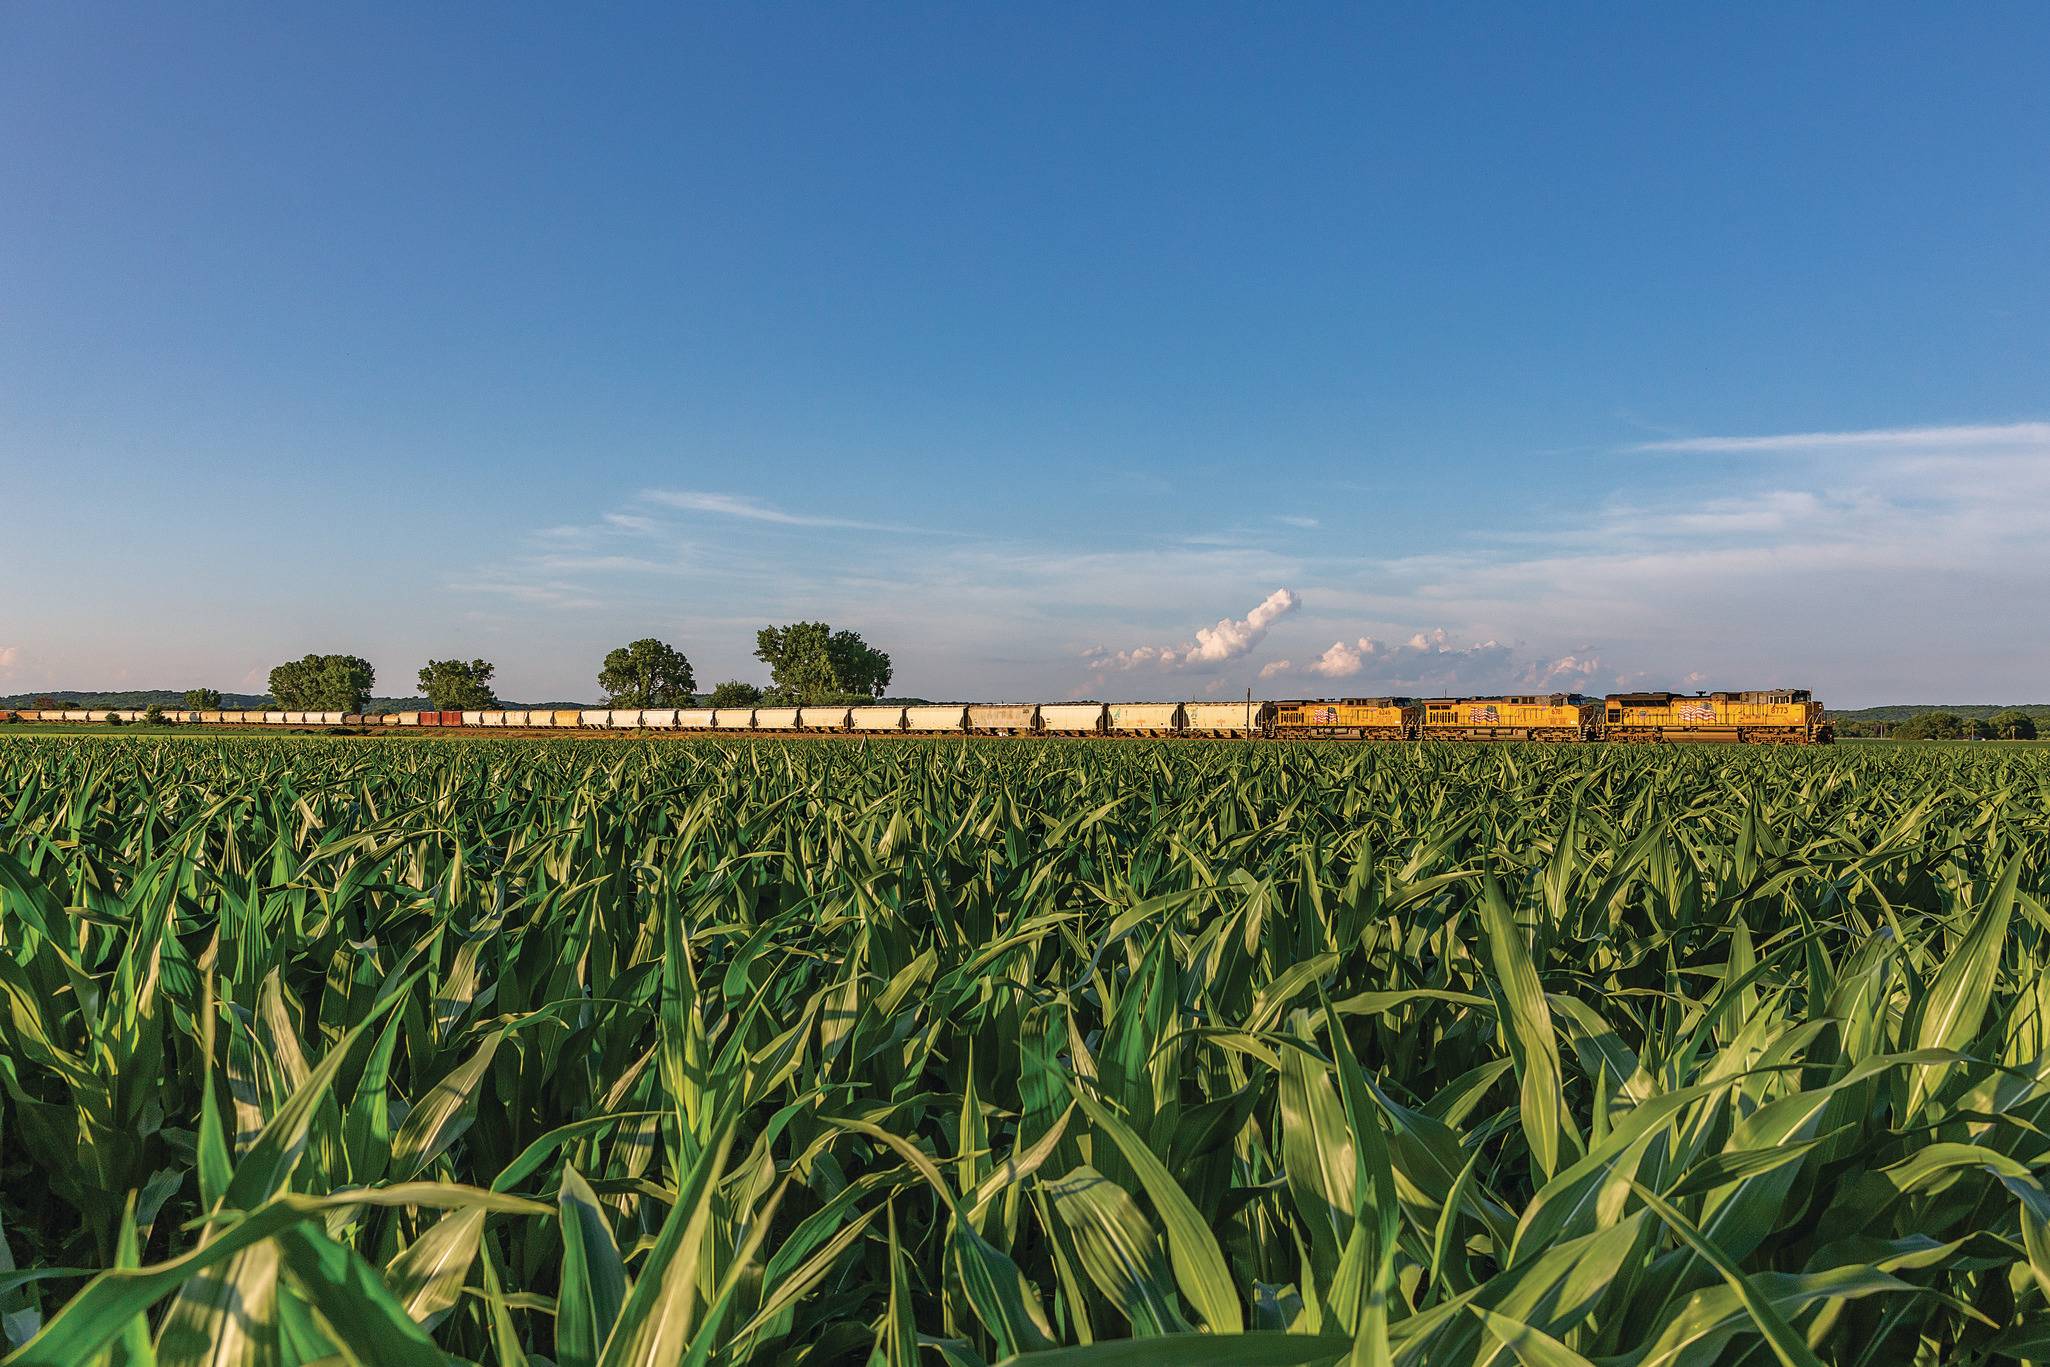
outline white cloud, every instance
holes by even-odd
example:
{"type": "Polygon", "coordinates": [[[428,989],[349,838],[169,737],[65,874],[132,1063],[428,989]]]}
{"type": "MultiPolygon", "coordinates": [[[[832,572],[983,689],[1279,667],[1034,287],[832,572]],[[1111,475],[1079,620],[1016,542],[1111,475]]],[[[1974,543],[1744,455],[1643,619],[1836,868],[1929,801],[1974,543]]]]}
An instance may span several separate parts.
{"type": "Polygon", "coordinates": [[[1321,526],[1319,519],[1311,516],[1278,514],[1273,516],[1272,521],[1291,527],[1305,529],[1314,529],[1321,526]]]}
{"type": "Polygon", "coordinates": [[[2050,422],[2017,422],[2004,424],[1957,425],[1740,436],[1710,436],[1664,440],[1638,444],[1629,449],[1641,452],[1754,453],[1865,449],[1980,449],[2050,445],[2050,422]]]}
{"type": "Polygon", "coordinates": [[[1284,659],[1279,659],[1264,665],[1259,672],[1259,678],[1265,680],[1287,672],[1293,668],[1291,661],[1284,659]]]}
{"type": "Polygon", "coordinates": [[[24,659],[24,652],[19,645],[0,646],[0,677],[12,675],[24,659]]]}
{"type": "Polygon", "coordinates": [[[1262,640],[1270,624],[1297,608],[1299,600],[1290,589],[1280,588],[1273,592],[1242,619],[1222,619],[1211,628],[1198,629],[1196,646],[1184,654],[1183,663],[1192,665],[1224,662],[1246,654],[1262,640]]]}
{"type": "MultiPolygon", "coordinates": [[[[1374,684],[1396,691],[1426,691],[1434,689],[1474,689],[1499,691],[1510,684],[1513,651],[1493,638],[1464,646],[1454,644],[1451,634],[1442,628],[1415,633],[1401,643],[1392,643],[1370,636],[1335,641],[1301,669],[1323,679],[1353,679],[1365,674],[1374,684]]],[[[1554,669],[1555,665],[1528,666],[1520,676],[1527,680],[1554,669]]]]}
{"type": "Polygon", "coordinates": [[[1598,656],[1583,653],[1565,656],[1549,662],[1534,663],[1524,671],[1519,681],[1526,690],[1537,693],[1582,691],[1589,688],[1602,669],[1602,661],[1598,656]]]}
{"type": "Polygon", "coordinates": [[[1215,625],[1196,630],[1194,642],[1176,646],[1142,647],[1114,652],[1099,648],[1086,653],[1097,668],[1126,670],[1146,666],[1174,669],[1190,669],[1222,664],[1248,654],[1262,642],[1273,623],[1295,610],[1301,601],[1293,591],[1285,587],[1274,590],[1244,617],[1220,619],[1215,625]]]}
{"type": "Polygon", "coordinates": [[[1356,675],[1364,666],[1363,650],[1372,647],[1372,640],[1362,637],[1358,647],[1348,645],[1341,641],[1335,642],[1315,660],[1304,667],[1308,672],[1327,678],[1341,678],[1356,675]]]}

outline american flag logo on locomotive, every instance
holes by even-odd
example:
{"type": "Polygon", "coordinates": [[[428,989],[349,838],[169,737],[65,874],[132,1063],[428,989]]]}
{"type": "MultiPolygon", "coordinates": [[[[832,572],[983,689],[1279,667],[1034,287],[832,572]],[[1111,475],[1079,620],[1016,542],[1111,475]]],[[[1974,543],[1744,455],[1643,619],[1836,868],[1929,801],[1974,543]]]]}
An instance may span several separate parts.
{"type": "Polygon", "coordinates": [[[1688,722],[1709,723],[1715,721],[1715,713],[1712,704],[1706,701],[1680,703],[1676,710],[1676,714],[1680,720],[1688,722]]]}
{"type": "Polygon", "coordinates": [[[1335,706],[1324,706],[1319,708],[1309,709],[1305,720],[1308,724],[1319,725],[1335,725],[1338,719],[1338,714],[1335,706]]]}
{"type": "Polygon", "coordinates": [[[1498,724],[1500,719],[1498,708],[1492,704],[1472,708],[1469,713],[1469,723],[1477,725],[1491,725],[1498,724]]]}

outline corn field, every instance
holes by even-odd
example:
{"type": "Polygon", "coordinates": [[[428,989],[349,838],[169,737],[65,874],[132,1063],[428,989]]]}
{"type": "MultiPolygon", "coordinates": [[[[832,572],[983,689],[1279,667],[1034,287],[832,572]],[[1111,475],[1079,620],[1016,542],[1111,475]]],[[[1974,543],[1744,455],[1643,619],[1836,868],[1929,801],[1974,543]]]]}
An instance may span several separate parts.
{"type": "Polygon", "coordinates": [[[9,1363],[995,1364],[1604,1364],[1963,1364],[2050,1360],[2050,917],[2050,763],[2032,749],[1841,747],[1831,750],[1062,743],[18,738],[0,750],[0,1324],[9,1363]]]}

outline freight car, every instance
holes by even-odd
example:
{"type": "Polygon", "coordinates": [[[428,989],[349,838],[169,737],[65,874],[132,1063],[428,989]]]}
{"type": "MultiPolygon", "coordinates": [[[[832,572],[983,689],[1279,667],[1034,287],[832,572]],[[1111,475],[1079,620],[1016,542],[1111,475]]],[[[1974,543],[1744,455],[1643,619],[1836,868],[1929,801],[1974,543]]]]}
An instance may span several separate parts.
{"type": "Polygon", "coordinates": [[[966,709],[966,727],[972,734],[987,735],[1030,735],[1039,733],[1042,728],[1042,707],[1032,704],[969,704],[966,709]]]}
{"type": "Polygon", "coordinates": [[[1040,721],[1040,734],[1062,736],[1094,736],[1105,734],[1107,708],[1101,703],[1042,704],[1038,710],[1040,721]]]}
{"type": "Polygon", "coordinates": [[[1228,738],[1267,735],[1272,727],[1274,710],[1272,703],[1242,701],[1229,703],[1195,702],[1183,704],[1183,735],[1228,738]]]}
{"type": "Polygon", "coordinates": [[[1162,737],[1180,735],[1184,725],[1184,710],[1180,704],[1142,703],[1109,704],[1106,710],[1106,730],[1113,735],[1141,737],[1162,737]]]}

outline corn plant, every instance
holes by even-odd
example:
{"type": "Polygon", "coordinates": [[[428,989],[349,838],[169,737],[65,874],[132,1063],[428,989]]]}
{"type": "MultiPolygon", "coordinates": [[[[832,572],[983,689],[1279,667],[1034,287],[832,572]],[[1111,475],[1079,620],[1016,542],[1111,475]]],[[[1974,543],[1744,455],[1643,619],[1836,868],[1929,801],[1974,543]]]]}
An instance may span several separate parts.
{"type": "Polygon", "coordinates": [[[1828,750],[919,741],[168,739],[78,737],[0,740],[0,1342],[10,1363],[1058,1364],[1939,1364],[2050,1361],[2049,767],[2036,751],[1843,746],[1828,750]]]}

